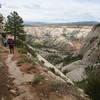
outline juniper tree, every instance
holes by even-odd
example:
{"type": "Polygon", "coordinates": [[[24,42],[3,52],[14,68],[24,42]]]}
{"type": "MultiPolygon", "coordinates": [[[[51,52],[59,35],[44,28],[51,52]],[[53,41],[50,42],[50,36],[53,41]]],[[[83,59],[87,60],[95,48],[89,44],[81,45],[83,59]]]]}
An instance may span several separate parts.
{"type": "Polygon", "coordinates": [[[7,16],[7,21],[5,25],[5,29],[6,33],[12,33],[10,34],[14,35],[14,39],[16,40],[16,38],[23,40],[25,40],[25,34],[24,30],[23,19],[19,16],[17,12],[14,11],[10,13],[11,14],[7,16]]]}

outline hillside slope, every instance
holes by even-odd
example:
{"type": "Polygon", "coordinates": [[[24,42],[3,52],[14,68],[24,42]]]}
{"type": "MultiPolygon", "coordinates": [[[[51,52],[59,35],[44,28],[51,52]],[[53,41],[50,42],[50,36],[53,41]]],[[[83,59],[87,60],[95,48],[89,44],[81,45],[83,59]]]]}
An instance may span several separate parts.
{"type": "MultiPolygon", "coordinates": [[[[10,100],[34,100],[35,97],[35,100],[89,100],[85,94],[83,93],[85,92],[80,91],[80,89],[70,84],[66,81],[60,77],[51,72],[51,71],[44,66],[40,63],[39,63],[37,58],[26,53],[22,53],[22,48],[20,49],[16,49],[14,55],[8,53],[8,49],[2,47],[1,50],[2,51],[0,54],[4,62],[8,68],[7,72],[10,74],[6,76],[9,77],[10,77],[12,81],[10,81],[14,84],[10,85],[6,85],[9,87],[9,91],[11,95],[11,96],[10,100]],[[19,52],[20,50],[20,54],[19,52]]],[[[0,73],[1,75],[1,70],[0,73]]],[[[4,99],[4,96],[3,97],[4,99]]]]}

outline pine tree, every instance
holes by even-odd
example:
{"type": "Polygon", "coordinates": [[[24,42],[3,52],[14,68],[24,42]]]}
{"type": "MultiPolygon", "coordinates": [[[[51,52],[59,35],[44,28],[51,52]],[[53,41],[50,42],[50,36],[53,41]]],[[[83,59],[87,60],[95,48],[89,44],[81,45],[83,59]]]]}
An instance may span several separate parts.
{"type": "Polygon", "coordinates": [[[2,33],[3,27],[2,28],[3,24],[3,17],[1,13],[0,15],[0,33],[2,33]]]}
{"type": "Polygon", "coordinates": [[[25,34],[24,30],[23,19],[19,16],[17,12],[14,11],[10,13],[11,14],[7,16],[7,21],[5,25],[5,29],[6,33],[10,33],[15,36],[14,37],[14,38],[16,42],[16,38],[23,40],[25,40],[25,34]]]}

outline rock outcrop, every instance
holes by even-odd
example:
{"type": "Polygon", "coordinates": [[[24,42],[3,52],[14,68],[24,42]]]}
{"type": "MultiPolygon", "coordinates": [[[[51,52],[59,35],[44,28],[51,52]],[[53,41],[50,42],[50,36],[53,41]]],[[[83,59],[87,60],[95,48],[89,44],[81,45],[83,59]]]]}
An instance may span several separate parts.
{"type": "MultiPolygon", "coordinates": [[[[62,72],[68,77],[72,80],[75,81],[80,81],[84,78],[86,77],[85,74],[85,68],[89,66],[88,65],[87,63],[92,64],[94,62],[96,62],[96,58],[95,61],[93,57],[88,58],[88,53],[85,52],[90,52],[90,48],[91,48],[93,44],[89,44],[89,41],[91,42],[91,39],[89,40],[88,37],[92,38],[94,36],[92,36],[90,31],[92,27],[92,26],[74,26],[62,26],[52,25],[50,26],[32,27],[29,26],[25,27],[25,31],[26,31],[29,37],[28,37],[29,39],[28,40],[32,42],[39,42],[45,44],[46,47],[48,47],[48,49],[47,48],[39,50],[39,51],[44,58],[46,59],[50,57],[50,53],[51,55],[55,55],[55,54],[61,58],[61,61],[66,57],[72,56],[72,54],[76,51],[77,51],[81,48],[79,54],[83,56],[83,59],[81,61],[77,61],[72,63],[68,65],[65,65],[61,64],[61,66],[57,66],[57,68],[59,67],[62,72]],[[82,48],[81,45],[81,44],[84,39],[84,42],[82,46],[82,48]],[[87,61],[91,58],[91,62],[87,61]],[[87,38],[85,41],[84,38],[87,37],[87,38]],[[88,34],[89,32],[89,36],[88,34]],[[49,51],[47,50],[49,49],[49,51]],[[51,49],[53,50],[50,50],[51,49]],[[62,55],[59,55],[60,54],[62,55]]],[[[51,62],[53,65],[54,63],[54,61],[48,61],[51,62]]],[[[97,54],[93,54],[94,57],[97,54]]],[[[59,59],[58,62],[60,61],[59,59]]]]}
{"type": "Polygon", "coordinates": [[[83,55],[83,59],[80,61],[73,62],[73,63],[63,67],[62,72],[64,72],[66,70],[70,71],[65,75],[68,76],[71,80],[76,81],[82,81],[80,80],[84,79],[85,73],[85,68],[87,68],[89,66],[94,66],[95,64],[99,64],[100,62],[100,24],[96,25],[95,25],[91,31],[87,36],[83,43],[83,44],[80,50],[79,54],[83,55]],[[81,75],[81,79],[80,77],[81,75]]]}

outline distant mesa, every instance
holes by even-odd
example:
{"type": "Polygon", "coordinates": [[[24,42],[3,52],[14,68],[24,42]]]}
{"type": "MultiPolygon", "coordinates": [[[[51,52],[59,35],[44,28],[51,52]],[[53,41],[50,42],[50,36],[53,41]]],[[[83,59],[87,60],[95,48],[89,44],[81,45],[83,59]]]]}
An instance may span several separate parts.
{"type": "Polygon", "coordinates": [[[54,25],[52,24],[63,25],[94,25],[100,23],[100,22],[94,21],[83,21],[77,22],[63,23],[56,23],[42,22],[36,22],[26,21],[25,20],[24,25],[30,25],[28,26],[32,25],[39,26],[52,25],[50,24],[54,25]]]}

